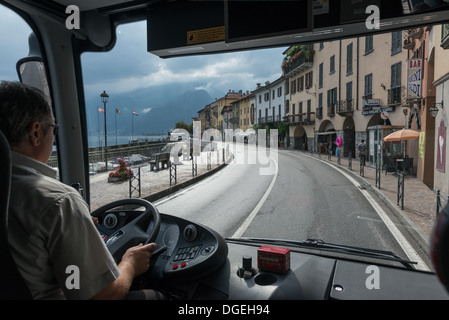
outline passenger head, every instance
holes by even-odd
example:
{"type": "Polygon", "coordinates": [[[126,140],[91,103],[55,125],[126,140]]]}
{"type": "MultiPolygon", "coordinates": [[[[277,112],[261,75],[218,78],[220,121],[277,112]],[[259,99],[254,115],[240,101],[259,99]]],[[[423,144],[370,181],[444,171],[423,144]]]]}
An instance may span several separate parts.
{"type": "Polygon", "coordinates": [[[54,117],[51,109],[47,102],[43,93],[37,89],[18,82],[0,81],[0,129],[6,137],[13,151],[28,150],[21,153],[24,153],[46,163],[48,159],[44,159],[41,155],[37,158],[28,153],[31,151],[37,153],[42,150],[35,149],[30,147],[35,147],[42,148],[45,144],[45,153],[48,153],[49,143],[53,144],[54,117]]]}

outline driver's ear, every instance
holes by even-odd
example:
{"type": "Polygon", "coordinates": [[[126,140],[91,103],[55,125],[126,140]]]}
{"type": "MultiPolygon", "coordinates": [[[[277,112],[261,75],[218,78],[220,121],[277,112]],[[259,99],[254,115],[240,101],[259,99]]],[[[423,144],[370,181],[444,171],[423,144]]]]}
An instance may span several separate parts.
{"type": "Polygon", "coordinates": [[[30,125],[28,140],[33,147],[36,147],[40,145],[41,143],[42,136],[43,134],[41,122],[35,121],[30,125]]]}

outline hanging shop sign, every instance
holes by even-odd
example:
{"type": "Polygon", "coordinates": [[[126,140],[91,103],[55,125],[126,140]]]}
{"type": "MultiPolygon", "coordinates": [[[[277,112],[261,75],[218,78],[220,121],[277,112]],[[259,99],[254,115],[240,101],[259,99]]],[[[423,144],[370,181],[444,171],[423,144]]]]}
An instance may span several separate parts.
{"type": "Polygon", "coordinates": [[[408,61],[407,76],[407,99],[421,99],[422,81],[422,59],[411,59],[408,61]]]}
{"type": "Polygon", "coordinates": [[[438,129],[437,146],[437,154],[436,165],[436,169],[441,172],[445,172],[446,158],[446,146],[447,132],[447,128],[444,124],[444,120],[441,120],[440,125],[438,129]]]}

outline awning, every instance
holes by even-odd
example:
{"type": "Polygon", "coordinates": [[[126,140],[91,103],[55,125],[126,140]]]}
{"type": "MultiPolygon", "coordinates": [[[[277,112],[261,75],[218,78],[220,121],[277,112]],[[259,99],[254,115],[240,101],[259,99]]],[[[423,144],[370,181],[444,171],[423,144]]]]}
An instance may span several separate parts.
{"type": "Polygon", "coordinates": [[[328,135],[337,134],[337,132],[335,131],[328,131],[326,132],[322,132],[316,134],[318,135],[328,135]]]}

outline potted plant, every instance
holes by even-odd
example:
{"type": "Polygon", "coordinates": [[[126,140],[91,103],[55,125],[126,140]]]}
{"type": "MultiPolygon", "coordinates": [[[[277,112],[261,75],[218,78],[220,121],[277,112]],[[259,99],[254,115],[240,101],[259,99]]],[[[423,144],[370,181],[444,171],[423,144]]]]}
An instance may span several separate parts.
{"type": "Polygon", "coordinates": [[[118,162],[119,166],[113,171],[109,173],[108,182],[115,182],[124,180],[128,179],[133,176],[133,172],[131,168],[129,168],[128,163],[122,158],[117,158],[116,161],[118,162]]]}

